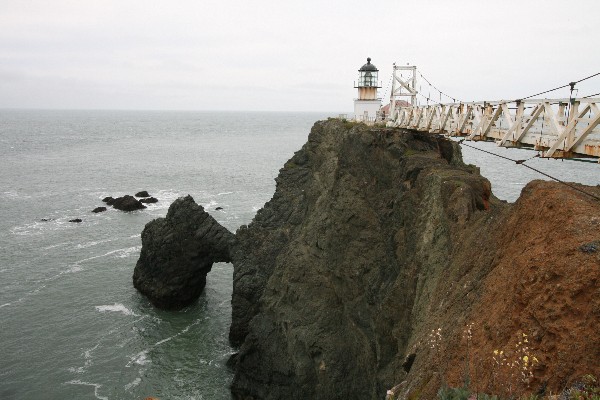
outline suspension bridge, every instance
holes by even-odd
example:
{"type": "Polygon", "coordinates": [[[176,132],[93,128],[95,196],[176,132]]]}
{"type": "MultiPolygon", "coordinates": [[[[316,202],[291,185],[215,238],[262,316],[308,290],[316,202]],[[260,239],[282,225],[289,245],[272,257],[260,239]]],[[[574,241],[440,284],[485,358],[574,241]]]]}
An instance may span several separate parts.
{"type": "Polygon", "coordinates": [[[394,64],[393,68],[388,110],[380,111],[375,119],[391,126],[456,137],[477,141],[484,140],[495,141],[498,146],[531,148],[540,152],[540,157],[553,158],[592,158],[600,161],[600,93],[584,97],[572,97],[577,84],[595,77],[600,78],[599,73],[538,93],[518,99],[490,101],[463,102],[451,97],[438,89],[417,70],[416,66],[398,66],[394,64]],[[564,88],[570,89],[571,96],[567,98],[553,98],[539,97],[564,88]],[[429,86],[429,95],[426,96],[417,89],[417,73],[429,86]],[[432,87],[439,95],[439,102],[430,97],[432,87]],[[447,98],[449,102],[442,102],[443,97],[447,98]]]}

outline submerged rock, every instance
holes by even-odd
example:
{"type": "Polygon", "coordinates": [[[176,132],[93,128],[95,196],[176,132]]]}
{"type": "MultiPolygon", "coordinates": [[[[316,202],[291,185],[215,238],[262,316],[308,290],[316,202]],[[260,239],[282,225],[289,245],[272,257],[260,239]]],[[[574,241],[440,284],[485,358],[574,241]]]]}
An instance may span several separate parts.
{"type": "Polygon", "coordinates": [[[147,208],[141,202],[134,197],[129,195],[124,195],[126,196],[116,198],[111,204],[113,208],[128,212],[131,211],[147,208]]]}
{"type": "Polygon", "coordinates": [[[106,211],[108,209],[105,207],[97,207],[91,211],[94,213],[98,213],[106,211]]]}
{"type": "Polygon", "coordinates": [[[146,197],[150,197],[150,195],[147,191],[143,190],[145,191],[141,191],[135,194],[136,197],[140,197],[144,198],[146,197]]]}
{"type": "Polygon", "coordinates": [[[69,220],[69,222],[74,223],[81,223],[82,221],[82,219],[78,218],[74,219],[69,220]]]}
{"type": "Polygon", "coordinates": [[[195,301],[201,293],[206,283],[206,274],[211,270],[213,262],[230,262],[230,248],[234,241],[234,235],[222,226],[188,195],[184,198],[179,198],[171,205],[165,218],[159,218],[147,223],[142,233],[142,249],[133,274],[133,285],[157,307],[168,309],[179,309],[195,301]]]}

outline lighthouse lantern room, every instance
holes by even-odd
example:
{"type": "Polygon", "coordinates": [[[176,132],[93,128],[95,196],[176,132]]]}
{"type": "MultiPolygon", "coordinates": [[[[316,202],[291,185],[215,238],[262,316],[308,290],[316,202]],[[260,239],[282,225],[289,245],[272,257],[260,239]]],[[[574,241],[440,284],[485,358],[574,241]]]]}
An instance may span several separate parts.
{"type": "Polygon", "coordinates": [[[367,58],[367,62],[358,70],[359,74],[358,84],[354,86],[358,89],[358,98],[354,100],[354,113],[356,121],[374,122],[380,109],[381,99],[377,97],[377,89],[381,87],[378,81],[378,68],[373,64],[371,64],[371,58],[367,58]]]}

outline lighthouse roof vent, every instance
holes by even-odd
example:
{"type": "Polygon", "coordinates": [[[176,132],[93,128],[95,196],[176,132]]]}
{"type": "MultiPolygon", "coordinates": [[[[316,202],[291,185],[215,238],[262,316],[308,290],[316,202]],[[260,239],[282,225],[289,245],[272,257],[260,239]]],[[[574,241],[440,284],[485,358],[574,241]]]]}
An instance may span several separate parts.
{"type": "Polygon", "coordinates": [[[359,70],[360,71],[378,71],[377,67],[373,64],[371,64],[371,57],[367,58],[367,63],[362,66],[359,70]]]}

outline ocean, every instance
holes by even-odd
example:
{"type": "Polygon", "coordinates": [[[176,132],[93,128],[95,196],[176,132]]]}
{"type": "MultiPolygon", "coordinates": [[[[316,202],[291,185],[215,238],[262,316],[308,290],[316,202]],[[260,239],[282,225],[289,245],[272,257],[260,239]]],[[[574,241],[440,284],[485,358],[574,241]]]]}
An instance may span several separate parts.
{"type": "MultiPolygon", "coordinates": [[[[279,168],[305,142],[314,121],[338,114],[314,113],[109,111],[0,110],[0,335],[0,399],[141,399],[152,396],[162,399],[230,399],[229,387],[232,377],[225,364],[233,350],[227,342],[231,308],[232,265],[224,263],[214,264],[204,292],[196,303],[178,312],[158,311],[133,288],[131,277],[141,246],[141,232],[148,221],[164,216],[173,199],[189,194],[231,232],[250,222],[257,210],[272,197],[279,168]],[[144,189],[160,201],[144,210],[128,213],[110,209],[95,215],[90,210],[103,205],[101,198],[135,193],[144,189]],[[79,217],[82,223],[68,222],[79,217]]],[[[490,179],[495,195],[513,202],[526,182],[544,177],[519,165],[464,146],[464,161],[480,166],[483,175],[490,179]]],[[[527,163],[561,179],[595,185],[600,184],[600,164],[534,159],[527,163]]],[[[497,148],[493,143],[468,143],[518,160],[535,156],[533,151],[497,148]]]]}

